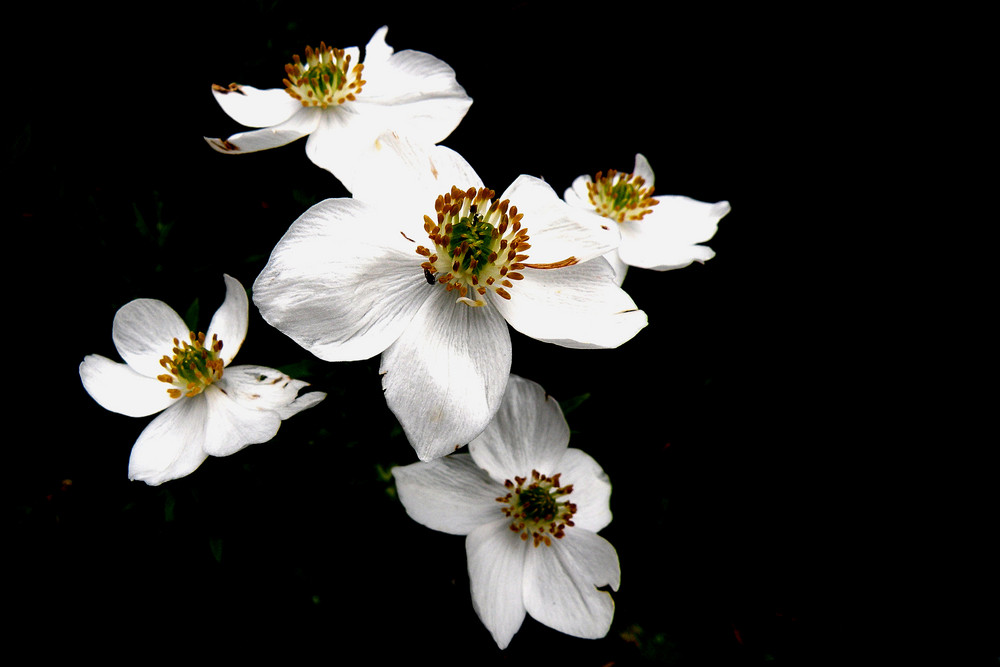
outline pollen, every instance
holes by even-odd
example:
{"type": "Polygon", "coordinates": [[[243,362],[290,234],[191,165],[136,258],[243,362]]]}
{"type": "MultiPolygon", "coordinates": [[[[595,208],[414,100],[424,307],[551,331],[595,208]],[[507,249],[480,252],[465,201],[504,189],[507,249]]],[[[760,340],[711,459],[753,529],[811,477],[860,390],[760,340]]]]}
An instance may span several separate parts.
{"type": "Polygon", "coordinates": [[[287,93],[306,107],[319,107],[323,109],[355,100],[365,82],[361,77],[364,66],[360,62],[351,67],[351,55],[344,50],[326,46],[323,42],[315,52],[309,45],[305,49],[305,64],[297,54],[293,56],[293,62],[285,65],[286,76],[284,82],[287,93]]]}
{"type": "Polygon", "coordinates": [[[222,378],[225,364],[219,356],[223,346],[222,341],[215,334],[207,347],[205,334],[189,332],[190,342],[173,338],[172,356],[164,354],[159,363],[168,372],[157,376],[157,379],[172,386],[166,392],[173,398],[179,398],[183,395],[191,397],[201,393],[208,386],[222,378]]]}
{"type": "Polygon", "coordinates": [[[598,172],[593,181],[587,183],[589,199],[600,215],[622,223],[628,221],[641,220],[658,202],[653,196],[653,186],[646,187],[645,181],[641,176],[609,170],[606,175],[598,172]]]}
{"type": "Polygon", "coordinates": [[[424,215],[424,228],[432,247],[418,246],[416,251],[423,259],[421,266],[427,279],[457,293],[457,301],[476,308],[485,305],[485,295],[490,292],[505,300],[512,300],[511,291],[517,281],[524,279],[524,268],[557,268],[577,263],[573,256],[561,261],[557,265],[524,263],[528,258],[526,251],[531,247],[526,227],[521,223],[524,216],[509,200],[497,201],[493,190],[486,188],[470,188],[465,191],[453,185],[451,191],[436,197],[434,216],[424,215]]]}
{"type": "Polygon", "coordinates": [[[560,539],[565,536],[566,529],[575,525],[572,519],[577,510],[577,505],[563,498],[573,492],[573,485],[562,486],[559,474],[549,477],[533,469],[529,477],[515,477],[513,481],[507,480],[504,485],[509,492],[495,500],[502,505],[501,512],[507,517],[511,519],[510,530],[518,534],[523,541],[531,540],[535,548],[543,544],[551,547],[553,539],[560,539]]]}

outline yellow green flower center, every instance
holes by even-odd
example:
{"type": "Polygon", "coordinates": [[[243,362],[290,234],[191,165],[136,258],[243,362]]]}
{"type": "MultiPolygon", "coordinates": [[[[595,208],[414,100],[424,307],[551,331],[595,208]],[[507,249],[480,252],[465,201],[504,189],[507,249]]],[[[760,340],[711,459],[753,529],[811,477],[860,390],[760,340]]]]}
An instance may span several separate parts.
{"type": "Polygon", "coordinates": [[[180,398],[182,394],[191,397],[201,393],[205,388],[222,378],[224,363],[219,355],[224,344],[214,333],[210,347],[205,346],[206,334],[189,332],[190,343],[173,338],[172,357],[164,355],[159,364],[170,373],[158,375],[158,380],[173,385],[167,391],[172,398],[180,398]]]}
{"type": "Polygon", "coordinates": [[[426,259],[421,265],[429,283],[444,285],[447,291],[458,291],[458,301],[476,307],[485,305],[484,297],[489,290],[509,301],[514,282],[525,278],[520,271],[525,268],[547,269],[568,266],[578,263],[575,257],[550,264],[528,264],[526,251],[530,248],[528,230],[521,223],[523,216],[508,200],[496,201],[494,191],[486,188],[462,190],[453,186],[451,192],[438,196],[435,202],[436,218],[424,215],[424,228],[432,244],[431,248],[418,245],[416,252],[426,259]]]}
{"type": "Polygon", "coordinates": [[[285,66],[287,77],[284,81],[287,93],[307,107],[320,107],[324,109],[349,101],[353,101],[365,82],[361,78],[363,64],[359,63],[350,68],[351,56],[343,50],[330,47],[321,42],[319,49],[314,52],[310,46],[306,46],[305,53],[306,61],[304,65],[298,55],[293,56],[294,62],[285,66]]]}
{"type": "Polygon", "coordinates": [[[598,172],[593,182],[587,182],[588,194],[591,203],[601,215],[621,223],[632,220],[639,220],[650,212],[652,207],[659,202],[653,198],[653,186],[645,187],[645,181],[641,176],[616,172],[610,169],[606,176],[598,172]]]}
{"type": "Polygon", "coordinates": [[[574,525],[572,518],[577,509],[575,504],[562,498],[573,492],[573,485],[561,486],[560,474],[548,477],[533,469],[530,478],[515,477],[513,482],[508,479],[504,484],[509,493],[495,499],[504,506],[501,510],[503,514],[511,519],[510,530],[519,534],[522,540],[526,541],[531,537],[534,548],[542,544],[550,547],[552,538],[559,539],[565,536],[565,529],[574,525]]]}

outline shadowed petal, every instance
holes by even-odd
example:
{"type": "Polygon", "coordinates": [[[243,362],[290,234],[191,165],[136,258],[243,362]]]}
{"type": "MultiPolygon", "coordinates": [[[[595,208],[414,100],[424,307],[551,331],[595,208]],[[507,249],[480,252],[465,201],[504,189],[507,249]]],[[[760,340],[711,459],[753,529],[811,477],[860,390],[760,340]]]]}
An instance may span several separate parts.
{"type": "Polygon", "coordinates": [[[211,341],[214,333],[223,342],[223,346],[220,357],[225,365],[229,364],[240,348],[245,338],[248,327],[248,298],[245,290],[240,282],[234,278],[224,274],[227,290],[226,298],[223,303],[213,316],[206,334],[207,340],[211,341]]]}
{"type": "Polygon", "coordinates": [[[526,550],[523,598],[528,613],[541,623],[570,635],[585,638],[599,638],[607,635],[614,613],[614,603],[609,593],[596,589],[609,584],[616,591],[620,581],[620,571],[616,550],[603,538],[586,530],[568,530],[562,539],[554,540],[551,547],[530,548],[526,550]]]}
{"type": "Polygon", "coordinates": [[[204,452],[213,456],[228,456],[244,448],[249,445],[269,441],[277,432],[281,423],[280,415],[275,410],[261,410],[245,407],[228,396],[218,387],[213,385],[203,393],[208,406],[207,417],[204,424],[204,452]]]}
{"type": "Polygon", "coordinates": [[[108,410],[133,417],[147,416],[168,408],[176,399],[172,399],[167,393],[168,385],[154,378],[139,374],[126,364],[117,362],[99,355],[88,355],[80,365],[79,370],[82,382],[86,390],[97,403],[108,410]]]}
{"type": "Polygon", "coordinates": [[[452,534],[466,535],[479,526],[494,522],[501,516],[496,498],[504,494],[506,490],[477,465],[467,453],[457,453],[431,461],[394,467],[392,471],[399,497],[409,516],[416,521],[432,529],[452,534]]]}
{"type": "Polygon", "coordinates": [[[466,547],[472,600],[475,611],[501,649],[505,649],[523,622],[525,610],[522,594],[524,563],[527,546],[515,532],[508,530],[506,519],[479,526],[466,537],[466,547]]]}
{"type": "Polygon", "coordinates": [[[158,362],[165,356],[171,356],[175,338],[182,342],[189,341],[189,329],[182,319],[170,306],[160,300],[143,298],[131,301],[118,310],[114,318],[112,337],[116,348],[124,361],[133,369],[144,376],[155,377],[165,372],[164,367],[158,362]]]}

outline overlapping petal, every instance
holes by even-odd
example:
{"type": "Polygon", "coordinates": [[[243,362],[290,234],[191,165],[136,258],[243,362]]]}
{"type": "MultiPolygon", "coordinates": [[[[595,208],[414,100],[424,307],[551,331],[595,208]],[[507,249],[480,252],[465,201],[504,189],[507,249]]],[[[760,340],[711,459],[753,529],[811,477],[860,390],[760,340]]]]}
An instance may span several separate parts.
{"type": "Polygon", "coordinates": [[[173,401],[168,394],[166,385],[155,378],[138,373],[126,364],[120,363],[99,355],[88,355],[80,365],[79,370],[84,388],[96,402],[107,410],[133,417],[143,417],[162,411],[170,405],[173,401]]]}
{"type": "Polygon", "coordinates": [[[207,340],[211,341],[215,335],[224,343],[220,356],[224,364],[228,366],[244,342],[248,328],[249,320],[249,300],[246,292],[240,282],[228,275],[224,275],[226,286],[226,296],[221,306],[213,315],[206,333],[207,340]]]}
{"type": "Polygon", "coordinates": [[[204,449],[205,432],[204,427],[208,414],[208,403],[203,400],[179,400],[159,415],[143,430],[132,449],[129,464],[129,479],[145,482],[153,486],[188,475],[200,466],[208,456],[204,449]]]}
{"type": "Polygon", "coordinates": [[[472,457],[465,453],[457,453],[428,462],[394,467],[392,472],[398,494],[409,515],[416,521],[435,530],[458,535],[466,535],[484,524],[498,519],[496,497],[503,494],[503,488],[475,463],[472,457]]]}
{"type": "Polygon", "coordinates": [[[247,85],[233,84],[227,87],[213,86],[212,90],[214,98],[226,114],[240,124],[248,127],[261,128],[279,125],[288,120],[303,107],[301,103],[290,96],[285,89],[278,88],[263,90],[247,85]]]}
{"type": "Polygon", "coordinates": [[[164,371],[159,362],[173,347],[173,340],[185,341],[189,340],[189,329],[180,316],[166,303],[156,299],[140,298],[127,303],[116,312],[113,323],[112,338],[116,348],[124,361],[137,372],[153,379],[164,371]]]}
{"type": "Polygon", "coordinates": [[[207,411],[204,416],[202,448],[206,454],[214,456],[228,456],[250,445],[269,441],[277,432],[281,423],[280,415],[275,410],[261,410],[249,407],[228,397],[218,386],[211,386],[204,393],[203,402],[207,404],[207,411]]]}
{"type": "Polygon", "coordinates": [[[523,622],[526,611],[523,595],[525,560],[527,553],[526,544],[520,540],[517,534],[507,529],[508,523],[505,519],[485,524],[470,532],[466,539],[466,547],[472,604],[478,616],[490,632],[501,649],[506,648],[523,622]]]}

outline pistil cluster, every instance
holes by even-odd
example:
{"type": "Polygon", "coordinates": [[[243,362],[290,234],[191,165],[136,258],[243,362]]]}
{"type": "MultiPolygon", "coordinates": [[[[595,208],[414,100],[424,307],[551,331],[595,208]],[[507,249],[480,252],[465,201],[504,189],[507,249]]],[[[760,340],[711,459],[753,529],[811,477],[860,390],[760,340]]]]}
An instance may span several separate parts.
{"type": "Polygon", "coordinates": [[[653,186],[645,187],[645,181],[641,176],[616,172],[615,170],[609,170],[606,176],[599,171],[592,182],[587,183],[589,199],[599,214],[622,223],[629,220],[639,220],[651,212],[651,208],[659,202],[653,198],[653,186]]]}
{"type": "Polygon", "coordinates": [[[223,344],[214,333],[210,347],[205,346],[206,334],[190,332],[190,342],[173,339],[172,357],[164,355],[159,364],[170,373],[157,376],[160,381],[173,385],[167,392],[173,398],[180,398],[182,394],[191,397],[200,393],[208,386],[222,378],[224,363],[219,357],[223,344]]]}
{"type": "Polygon", "coordinates": [[[574,525],[572,518],[578,508],[575,504],[561,498],[570,494],[573,489],[572,485],[562,486],[560,481],[561,473],[548,477],[533,469],[530,478],[515,477],[514,481],[506,480],[504,484],[509,491],[506,495],[496,498],[497,502],[503,503],[502,513],[511,519],[510,530],[520,534],[521,539],[526,541],[531,537],[534,548],[542,544],[551,546],[552,538],[559,539],[565,536],[565,529],[574,525]]]}
{"type": "Polygon", "coordinates": [[[298,54],[293,56],[294,63],[286,64],[285,69],[287,77],[284,81],[287,93],[307,107],[320,107],[324,109],[355,99],[365,82],[361,77],[364,65],[359,63],[350,68],[351,56],[343,50],[327,46],[321,41],[319,49],[314,52],[310,46],[305,47],[306,62],[304,66],[298,54]]]}

